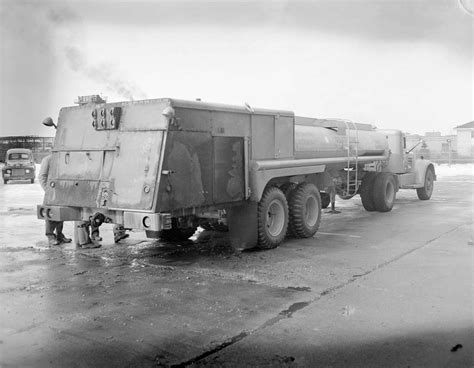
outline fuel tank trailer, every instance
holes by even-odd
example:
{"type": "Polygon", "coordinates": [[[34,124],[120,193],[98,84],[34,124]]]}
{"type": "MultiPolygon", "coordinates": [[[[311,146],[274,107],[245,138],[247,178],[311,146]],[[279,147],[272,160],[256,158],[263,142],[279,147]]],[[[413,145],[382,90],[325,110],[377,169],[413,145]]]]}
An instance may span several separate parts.
{"type": "Polygon", "coordinates": [[[274,110],[163,98],[150,100],[113,103],[87,103],[60,109],[44,204],[38,205],[37,218],[66,221],[89,221],[93,219],[122,225],[126,228],[144,230],[148,238],[187,239],[199,227],[228,230],[232,245],[237,248],[275,248],[288,236],[304,238],[313,236],[317,232],[321,218],[321,208],[328,206],[330,193],[346,200],[358,194],[366,211],[391,211],[398,189],[416,189],[419,199],[426,200],[431,197],[436,176],[432,163],[407,153],[403,134],[396,130],[378,130],[370,125],[335,119],[315,119],[295,116],[292,111],[274,110]]]}

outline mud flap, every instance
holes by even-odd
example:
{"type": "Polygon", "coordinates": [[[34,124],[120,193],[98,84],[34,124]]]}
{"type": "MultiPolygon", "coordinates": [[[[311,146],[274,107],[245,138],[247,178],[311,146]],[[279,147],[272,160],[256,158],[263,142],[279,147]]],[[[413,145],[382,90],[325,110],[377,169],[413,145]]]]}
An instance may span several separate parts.
{"type": "Polygon", "coordinates": [[[228,212],[227,218],[229,230],[229,237],[233,248],[239,250],[248,249],[256,247],[258,243],[257,218],[257,202],[250,202],[240,206],[232,207],[228,212]]]}

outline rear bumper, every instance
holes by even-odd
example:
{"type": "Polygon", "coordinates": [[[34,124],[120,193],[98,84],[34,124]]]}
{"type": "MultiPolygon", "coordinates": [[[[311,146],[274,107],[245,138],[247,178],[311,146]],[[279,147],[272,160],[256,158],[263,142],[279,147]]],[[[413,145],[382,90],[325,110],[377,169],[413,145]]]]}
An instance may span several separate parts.
{"type": "Polygon", "coordinates": [[[105,217],[108,223],[122,224],[125,228],[158,231],[171,228],[171,218],[170,214],[164,213],[156,213],[138,212],[111,210],[102,210],[98,211],[94,209],[76,207],[37,205],[37,218],[41,220],[64,221],[86,221],[90,220],[91,216],[98,212],[102,213],[105,217]]]}

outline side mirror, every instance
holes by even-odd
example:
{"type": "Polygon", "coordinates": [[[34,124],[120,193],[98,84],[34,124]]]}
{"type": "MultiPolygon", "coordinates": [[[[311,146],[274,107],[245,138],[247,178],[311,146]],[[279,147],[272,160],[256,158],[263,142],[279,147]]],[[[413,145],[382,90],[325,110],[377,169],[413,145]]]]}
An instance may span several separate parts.
{"type": "Polygon", "coordinates": [[[51,117],[48,117],[44,119],[42,123],[43,123],[43,125],[50,127],[55,127],[53,128],[57,129],[57,127],[54,123],[51,117]]]}

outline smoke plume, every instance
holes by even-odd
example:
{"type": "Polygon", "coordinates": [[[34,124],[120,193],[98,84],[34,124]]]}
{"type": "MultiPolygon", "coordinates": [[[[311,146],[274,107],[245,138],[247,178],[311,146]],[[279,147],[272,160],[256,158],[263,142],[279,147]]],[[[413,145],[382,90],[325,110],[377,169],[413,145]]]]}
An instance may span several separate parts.
{"type": "Polygon", "coordinates": [[[74,32],[70,26],[73,23],[80,26],[81,19],[78,15],[73,13],[70,9],[64,7],[62,8],[49,9],[47,16],[48,20],[66,33],[66,37],[68,41],[68,45],[63,48],[63,53],[69,67],[74,71],[98,83],[108,90],[128,100],[142,99],[147,97],[135,84],[123,79],[117,69],[117,65],[110,63],[91,64],[81,50],[80,43],[78,39],[79,32],[74,32]]]}

